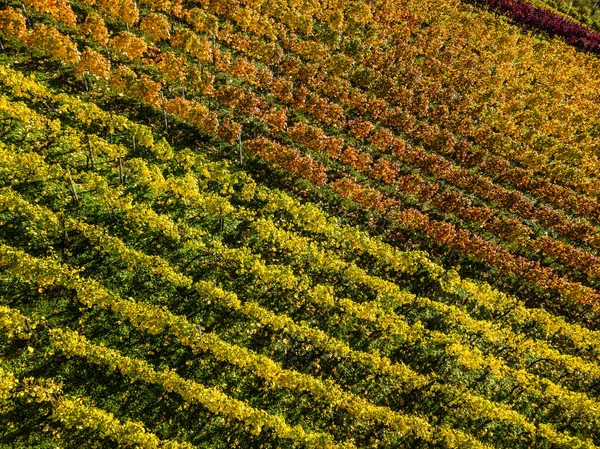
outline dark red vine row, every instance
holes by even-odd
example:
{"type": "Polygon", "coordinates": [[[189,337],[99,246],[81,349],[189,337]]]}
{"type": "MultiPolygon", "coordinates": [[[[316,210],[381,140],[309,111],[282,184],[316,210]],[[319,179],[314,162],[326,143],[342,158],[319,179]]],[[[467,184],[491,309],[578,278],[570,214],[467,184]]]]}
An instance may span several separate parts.
{"type": "Polygon", "coordinates": [[[600,54],[600,33],[596,32],[581,24],[544,8],[534,6],[525,2],[513,0],[464,0],[465,2],[473,4],[486,6],[490,9],[507,16],[516,23],[528,29],[544,32],[552,37],[557,36],[563,39],[566,43],[579,49],[597,54],[600,54]]]}

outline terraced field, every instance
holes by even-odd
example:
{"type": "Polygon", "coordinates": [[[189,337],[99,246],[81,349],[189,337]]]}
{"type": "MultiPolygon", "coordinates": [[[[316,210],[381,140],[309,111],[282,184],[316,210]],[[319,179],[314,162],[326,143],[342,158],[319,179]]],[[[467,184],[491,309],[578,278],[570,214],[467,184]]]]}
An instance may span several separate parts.
{"type": "Polygon", "coordinates": [[[7,0],[0,13],[0,448],[231,448],[600,448],[600,36],[583,22],[583,1],[568,9],[548,2],[404,0],[294,1],[153,0],[7,0]]]}

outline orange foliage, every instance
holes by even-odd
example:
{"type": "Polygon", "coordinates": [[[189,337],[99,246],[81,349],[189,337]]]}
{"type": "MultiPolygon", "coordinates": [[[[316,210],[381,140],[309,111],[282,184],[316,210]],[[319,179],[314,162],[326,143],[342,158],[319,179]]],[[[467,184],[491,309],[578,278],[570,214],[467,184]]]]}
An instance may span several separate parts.
{"type": "Polygon", "coordinates": [[[140,23],[139,28],[146,33],[147,33],[151,40],[158,41],[169,39],[171,30],[171,25],[167,18],[164,15],[155,13],[150,13],[144,17],[140,23]]]}
{"type": "Polygon", "coordinates": [[[95,41],[102,45],[106,45],[108,43],[109,33],[104,21],[99,15],[94,13],[87,14],[85,21],[81,25],[81,31],[86,35],[90,37],[95,41]]]}
{"type": "Polygon", "coordinates": [[[41,23],[37,23],[29,35],[27,36],[26,41],[31,47],[42,50],[52,57],[61,61],[73,64],[78,61],[79,55],[76,44],[67,36],[62,34],[53,27],[49,27],[41,23]]]}
{"type": "Polygon", "coordinates": [[[43,14],[50,14],[53,18],[71,26],[75,26],[77,17],[65,0],[24,0],[24,3],[27,9],[31,9],[43,14]]]}
{"type": "Polygon", "coordinates": [[[110,43],[120,54],[128,59],[142,59],[148,48],[146,42],[142,39],[128,32],[122,32],[111,39],[110,43]]]}
{"type": "Polygon", "coordinates": [[[76,73],[81,76],[84,72],[99,78],[109,79],[110,75],[110,62],[102,55],[89,47],[86,47],[75,69],[76,73]]]}
{"type": "Polygon", "coordinates": [[[12,7],[8,7],[4,10],[0,11],[0,30],[7,35],[15,37],[20,39],[24,37],[26,33],[26,20],[21,11],[13,9],[12,7]]]}

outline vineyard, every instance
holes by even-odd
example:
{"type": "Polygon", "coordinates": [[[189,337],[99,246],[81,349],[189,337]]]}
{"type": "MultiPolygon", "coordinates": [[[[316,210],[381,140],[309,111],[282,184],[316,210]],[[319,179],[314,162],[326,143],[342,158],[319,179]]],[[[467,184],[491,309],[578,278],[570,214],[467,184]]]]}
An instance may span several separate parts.
{"type": "Polygon", "coordinates": [[[600,71],[600,14],[588,0],[269,0],[6,0],[0,7],[0,448],[483,448],[600,449],[600,71]]]}

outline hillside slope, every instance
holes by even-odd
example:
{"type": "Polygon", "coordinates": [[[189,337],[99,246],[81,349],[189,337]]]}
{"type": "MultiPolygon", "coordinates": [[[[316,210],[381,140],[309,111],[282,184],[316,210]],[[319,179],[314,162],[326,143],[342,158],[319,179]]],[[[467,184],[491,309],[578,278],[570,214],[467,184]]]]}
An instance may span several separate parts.
{"type": "Polygon", "coordinates": [[[30,0],[6,3],[0,14],[0,346],[0,447],[289,448],[293,447],[472,448],[594,448],[600,445],[600,121],[600,67],[598,56],[520,25],[475,4],[434,0],[272,1],[30,0]]]}

